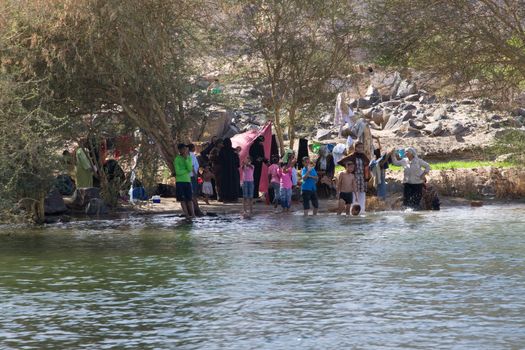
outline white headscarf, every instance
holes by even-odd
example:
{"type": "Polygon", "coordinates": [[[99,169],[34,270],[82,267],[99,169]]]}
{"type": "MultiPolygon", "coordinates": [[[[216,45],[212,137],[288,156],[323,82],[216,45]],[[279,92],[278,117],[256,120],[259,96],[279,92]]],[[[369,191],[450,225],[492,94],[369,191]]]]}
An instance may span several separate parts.
{"type": "Polygon", "coordinates": [[[417,156],[417,152],[415,148],[411,147],[410,147],[406,149],[406,152],[410,152],[416,159],[417,156]]]}

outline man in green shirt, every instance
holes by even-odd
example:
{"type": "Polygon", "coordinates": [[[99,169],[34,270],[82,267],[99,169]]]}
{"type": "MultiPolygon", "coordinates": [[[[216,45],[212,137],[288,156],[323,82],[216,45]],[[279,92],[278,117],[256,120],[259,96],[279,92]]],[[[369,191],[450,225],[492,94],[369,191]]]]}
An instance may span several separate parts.
{"type": "Polygon", "coordinates": [[[174,165],[176,176],[176,198],[180,203],[185,216],[188,218],[194,217],[194,210],[192,198],[191,176],[193,169],[192,159],[189,155],[189,151],[188,146],[182,143],[178,145],[179,155],[175,156],[174,165]]]}

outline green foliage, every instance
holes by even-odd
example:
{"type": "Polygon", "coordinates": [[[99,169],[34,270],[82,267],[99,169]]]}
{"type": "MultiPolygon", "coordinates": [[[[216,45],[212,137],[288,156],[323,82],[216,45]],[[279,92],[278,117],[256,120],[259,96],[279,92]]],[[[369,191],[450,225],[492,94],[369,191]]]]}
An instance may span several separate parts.
{"type": "Polygon", "coordinates": [[[38,93],[30,83],[19,83],[12,80],[9,75],[3,74],[0,78],[0,127],[0,196],[0,211],[11,210],[19,199],[28,198],[41,202],[50,188],[55,174],[61,167],[60,159],[61,153],[57,152],[63,141],[60,136],[60,131],[65,125],[65,120],[50,114],[38,107],[41,101],[38,93]]]}
{"type": "MultiPolygon", "coordinates": [[[[467,160],[463,161],[459,160],[452,160],[454,161],[441,162],[429,163],[432,170],[442,170],[465,169],[472,169],[476,168],[485,167],[506,168],[516,166],[517,164],[513,162],[509,161],[504,162],[484,161],[471,161],[467,160]]],[[[402,167],[391,164],[390,163],[389,168],[392,171],[402,171],[402,167]]],[[[336,172],[344,171],[344,167],[337,165],[336,168],[336,172]]]]}
{"type": "Polygon", "coordinates": [[[512,129],[502,132],[496,139],[496,143],[490,149],[491,153],[495,156],[509,154],[509,161],[521,166],[525,160],[525,131],[516,129],[512,129]]]}
{"type": "Polygon", "coordinates": [[[352,7],[353,2],[339,0],[321,1],[272,1],[260,0],[238,1],[231,0],[224,3],[230,18],[236,18],[224,30],[231,34],[226,36],[237,50],[242,50],[257,58],[262,63],[258,75],[268,86],[268,93],[264,103],[273,119],[280,145],[283,151],[284,145],[281,127],[287,126],[291,144],[295,138],[295,127],[320,103],[333,100],[336,93],[329,85],[330,80],[350,73],[350,52],[356,45],[360,27],[352,7]],[[287,115],[283,120],[282,115],[287,115]]]}
{"type": "Polygon", "coordinates": [[[65,141],[100,135],[107,130],[117,130],[111,124],[141,130],[170,168],[175,153],[174,140],[182,136],[192,124],[188,101],[192,93],[190,79],[195,70],[194,59],[199,53],[200,37],[205,15],[200,0],[132,0],[124,2],[117,0],[56,0],[36,1],[0,0],[0,168],[1,192],[4,205],[9,208],[19,198],[28,197],[41,201],[43,193],[47,192],[51,180],[60,170],[59,158],[65,141]]]}
{"type": "Polygon", "coordinates": [[[41,107],[51,113],[68,115],[71,119],[71,131],[78,131],[82,122],[81,117],[88,114],[108,115],[108,110],[127,119],[154,140],[169,166],[174,155],[173,139],[179,138],[191,125],[190,117],[186,114],[187,102],[191,94],[190,78],[194,71],[192,58],[197,54],[199,30],[202,26],[197,20],[204,18],[200,1],[180,0],[127,1],[111,0],[102,2],[95,0],[20,2],[5,0],[7,10],[5,16],[9,25],[4,27],[2,69],[17,75],[17,80],[26,81],[33,79],[38,82],[39,92],[50,96],[41,107]]]}
{"type": "Polygon", "coordinates": [[[368,0],[368,33],[370,37],[366,44],[374,59],[383,64],[414,68],[431,72],[443,85],[454,88],[454,92],[463,92],[466,88],[479,94],[508,99],[515,90],[523,86],[525,79],[525,33],[522,28],[525,15],[525,8],[523,0],[498,1],[494,0],[475,1],[455,0],[448,1],[408,0],[368,0]]]}

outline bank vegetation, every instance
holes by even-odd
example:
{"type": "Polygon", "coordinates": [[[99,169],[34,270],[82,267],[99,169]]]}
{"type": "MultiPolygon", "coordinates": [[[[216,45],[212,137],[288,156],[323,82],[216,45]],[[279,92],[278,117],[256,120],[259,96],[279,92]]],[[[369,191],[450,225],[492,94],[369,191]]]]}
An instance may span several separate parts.
{"type": "MultiPolygon", "coordinates": [[[[416,69],[431,74],[434,83],[444,93],[465,93],[492,98],[504,102],[511,108],[525,88],[525,2],[521,0],[496,1],[380,0],[355,1],[243,0],[0,0],[0,180],[1,212],[10,212],[21,199],[31,202],[34,220],[42,221],[43,201],[55,178],[65,167],[60,155],[67,144],[100,137],[108,133],[139,132],[132,146],[149,156],[143,168],[158,168],[161,164],[171,170],[177,141],[185,139],[198,118],[202,118],[205,94],[199,92],[198,77],[208,74],[210,63],[247,61],[252,68],[251,76],[262,87],[264,94],[262,106],[273,123],[282,151],[285,131],[293,144],[296,138],[295,126],[318,117],[320,106],[332,105],[336,94],[347,87],[344,83],[358,77],[359,65],[379,65],[387,69],[416,69]]],[[[522,134],[509,134],[501,146],[523,150],[522,134]]],[[[107,195],[111,193],[101,171],[101,188],[107,195]]]]}

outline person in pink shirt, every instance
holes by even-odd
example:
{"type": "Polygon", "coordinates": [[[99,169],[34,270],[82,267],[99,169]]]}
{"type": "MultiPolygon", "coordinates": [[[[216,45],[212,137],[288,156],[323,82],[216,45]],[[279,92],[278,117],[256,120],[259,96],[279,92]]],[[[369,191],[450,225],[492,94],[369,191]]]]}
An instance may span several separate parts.
{"type": "Polygon", "coordinates": [[[280,185],[279,164],[278,166],[279,158],[275,156],[271,159],[272,163],[268,168],[268,174],[269,178],[270,186],[273,190],[274,194],[273,202],[274,208],[275,211],[279,210],[277,208],[279,203],[280,193],[280,185]]]}
{"type": "Polygon", "coordinates": [[[251,159],[250,156],[247,156],[242,165],[242,175],[243,181],[242,185],[243,197],[243,215],[253,215],[253,206],[254,184],[254,167],[251,163],[251,159]]]}
{"type": "Polygon", "coordinates": [[[293,168],[287,164],[285,164],[279,169],[280,183],[280,194],[281,204],[283,208],[283,212],[289,212],[291,205],[292,191],[293,183],[292,178],[292,174],[293,168]]]}

